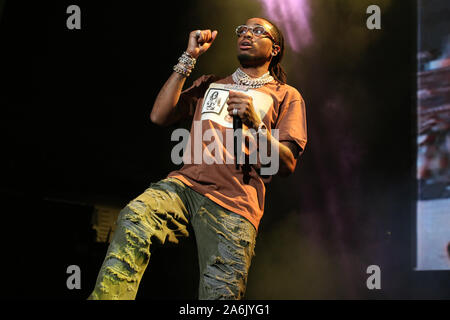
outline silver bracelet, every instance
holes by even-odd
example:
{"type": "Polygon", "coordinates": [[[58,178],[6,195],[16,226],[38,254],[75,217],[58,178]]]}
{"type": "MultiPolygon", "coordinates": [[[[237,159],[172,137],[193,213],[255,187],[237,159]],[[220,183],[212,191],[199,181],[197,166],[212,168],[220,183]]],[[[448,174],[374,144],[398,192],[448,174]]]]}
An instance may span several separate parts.
{"type": "Polygon", "coordinates": [[[196,59],[192,57],[189,53],[185,52],[184,52],[178,60],[181,63],[193,68],[194,67],[196,63],[196,59]]]}
{"type": "Polygon", "coordinates": [[[188,77],[191,73],[196,63],[196,59],[192,57],[189,53],[185,52],[184,52],[178,60],[178,64],[173,67],[173,70],[178,73],[186,77],[188,77]]]}
{"type": "Polygon", "coordinates": [[[173,71],[174,71],[186,77],[188,77],[191,73],[191,69],[188,68],[184,65],[179,63],[173,67],[173,71]]]}

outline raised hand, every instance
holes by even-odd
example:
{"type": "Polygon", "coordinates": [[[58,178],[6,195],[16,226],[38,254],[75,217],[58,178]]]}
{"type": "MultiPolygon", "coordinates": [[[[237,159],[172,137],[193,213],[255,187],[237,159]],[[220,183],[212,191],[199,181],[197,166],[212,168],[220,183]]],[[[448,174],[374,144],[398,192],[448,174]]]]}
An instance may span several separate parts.
{"type": "Polygon", "coordinates": [[[188,47],[186,51],[193,57],[196,59],[202,54],[208,50],[217,36],[218,32],[216,29],[212,33],[209,29],[207,30],[195,30],[190,33],[189,38],[188,47]]]}

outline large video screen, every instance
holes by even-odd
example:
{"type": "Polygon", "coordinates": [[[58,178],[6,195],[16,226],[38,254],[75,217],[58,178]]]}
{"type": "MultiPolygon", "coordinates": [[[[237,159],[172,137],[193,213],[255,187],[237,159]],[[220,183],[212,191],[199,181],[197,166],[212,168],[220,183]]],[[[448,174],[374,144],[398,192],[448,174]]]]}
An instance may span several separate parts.
{"type": "Polygon", "coordinates": [[[445,1],[418,1],[418,80],[417,113],[418,117],[417,162],[418,193],[417,212],[417,261],[416,270],[450,270],[450,23],[448,19],[449,10],[445,5],[445,1]]]}

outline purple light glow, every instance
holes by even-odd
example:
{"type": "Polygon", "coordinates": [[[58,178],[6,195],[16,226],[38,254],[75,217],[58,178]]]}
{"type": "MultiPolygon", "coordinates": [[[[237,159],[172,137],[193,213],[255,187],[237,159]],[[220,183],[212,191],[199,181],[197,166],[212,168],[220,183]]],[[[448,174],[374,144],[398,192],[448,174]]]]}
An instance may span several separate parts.
{"type": "Polygon", "coordinates": [[[270,20],[273,20],[284,32],[286,40],[294,52],[298,52],[312,41],[312,34],[309,22],[311,8],[310,10],[309,0],[260,0],[263,6],[264,12],[270,20]]]}

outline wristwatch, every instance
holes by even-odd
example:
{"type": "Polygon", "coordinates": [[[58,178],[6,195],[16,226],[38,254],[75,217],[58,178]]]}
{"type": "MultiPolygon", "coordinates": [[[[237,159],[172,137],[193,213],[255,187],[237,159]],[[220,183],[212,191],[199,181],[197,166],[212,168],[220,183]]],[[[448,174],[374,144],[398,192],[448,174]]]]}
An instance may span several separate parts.
{"type": "Polygon", "coordinates": [[[265,123],[261,121],[261,122],[258,127],[257,129],[257,133],[260,133],[265,134],[267,132],[267,128],[265,124],[263,124],[265,123]]]}

